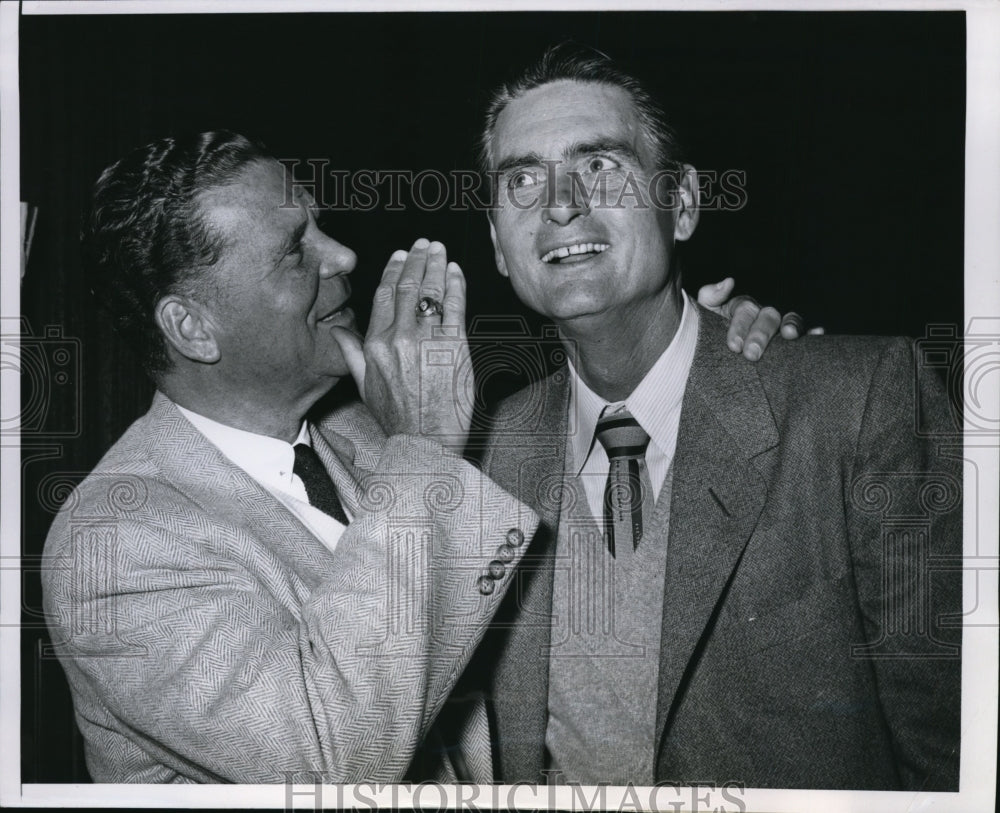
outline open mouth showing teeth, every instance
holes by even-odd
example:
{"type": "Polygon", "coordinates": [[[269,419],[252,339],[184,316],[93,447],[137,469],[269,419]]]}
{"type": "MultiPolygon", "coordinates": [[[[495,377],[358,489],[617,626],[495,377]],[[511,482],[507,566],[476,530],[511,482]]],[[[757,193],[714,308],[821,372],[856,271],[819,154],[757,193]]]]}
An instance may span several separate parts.
{"type": "Polygon", "coordinates": [[[541,261],[547,263],[561,263],[565,261],[571,262],[583,260],[601,253],[609,248],[609,244],[599,243],[582,243],[573,245],[560,247],[548,252],[541,257],[541,261]]]}

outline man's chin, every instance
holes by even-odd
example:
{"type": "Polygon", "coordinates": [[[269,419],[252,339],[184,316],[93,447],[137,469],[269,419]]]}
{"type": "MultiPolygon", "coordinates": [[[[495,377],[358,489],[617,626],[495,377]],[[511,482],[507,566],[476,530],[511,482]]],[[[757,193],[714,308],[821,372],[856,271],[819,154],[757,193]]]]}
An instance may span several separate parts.
{"type": "Polygon", "coordinates": [[[331,390],[340,386],[344,381],[353,381],[350,371],[344,359],[341,357],[336,359],[330,359],[324,372],[325,383],[327,391],[331,390]]]}
{"type": "Polygon", "coordinates": [[[564,322],[571,322],[579,320],[587,320],[594,317],[600,317],[607,312],[609,304],[597,298],[577,295],[562,300],[548,309],[547,317],[557,323],[564,322]]]}

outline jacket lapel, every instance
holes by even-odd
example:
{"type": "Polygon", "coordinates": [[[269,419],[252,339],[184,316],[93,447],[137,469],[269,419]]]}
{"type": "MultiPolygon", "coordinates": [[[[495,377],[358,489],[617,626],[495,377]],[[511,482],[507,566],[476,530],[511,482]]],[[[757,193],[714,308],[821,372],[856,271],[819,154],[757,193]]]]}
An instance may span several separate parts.
{"type": "MultiPolygon", "coordinates": [[[[194,427],[183,416],[165,396],[157,392],[147,417],[149,453],[164,473],[165,478],[218,522],[205,532],[215,544],[241,544],[241,538],[226,533],[223,526],[227,524],[245,529],[249,537],[255,538],[283,563],[283,572],[295,573],[307,591],[314,589],[325,577],[331,566],[331,552],[280,500],[227,458],[194,427]]],[[[247,551],[240,554],[244,558],[253,559],[260,555],[247,551]]]]}
{"type": "Polygon", "coordinates": [[[339,495],[353,517],[361,511],[365,477],[375,469],[386,440],[385,434],[369,410],[359,402],[354,401],[329,412],[312,423],[311,439],[318,455],[331,475],[339,495]]]}
{"type": "Polygon", "coordinates": [[[494,640],[482,649],[498,654],[492,670],[494,708],[496,719],[500,778],[505,782],[524,781],[537,782],[543,767],[547,710],[554,559],[566,445],[568,394],[565,371],[561,377],[552,376],[532,386],[529,397],[536,398],[540,387],[544,405],[535,434],[519,442],[505,433],[502,445],[494,450],[489,475],[536,510],[542,520],[494,624],[494,640]]]}
{"type": "Polygon", "coordinates": [[[690,665],[698,643],[709,624],[762,511],[766,497],[766,486],[755,459],[777,445],[779,435],[754,366],[725,348],[725,325],[717,316],[701,309],[698,343],[683,402],[675,456],[664,596],[657,711],[658,754],[676,701],[679,688],[690,665]]]}

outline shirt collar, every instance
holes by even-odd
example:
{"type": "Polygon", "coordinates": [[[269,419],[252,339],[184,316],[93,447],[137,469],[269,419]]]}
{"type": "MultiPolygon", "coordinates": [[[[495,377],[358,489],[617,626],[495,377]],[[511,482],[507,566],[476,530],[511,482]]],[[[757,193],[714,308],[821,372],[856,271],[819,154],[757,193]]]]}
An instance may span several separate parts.
{"type": "Polygon", "coordinates": [[[311,446],[308,423],[303,421],[297,438],[292,445],[279,439],[231,427],[177,405],[178,410],[212,443],[233,463],[253,478],[266,486],[288,492],[291,485],[295,454],[293,446],[299,442],[311,446]]]}
{"type": "Polygon", "coordinates": [[[670,427],[676,425],[676,413],[680,411],[687,380],[693,360],[698,334],[698,313],[685,292],[681,291],[683,304],[680,324],[670,343],[632,393],[623,401],[609,403],[592,391],[580,377],[570,361],[571,409],[576,409],[577,431],[570,436],[568,444],[572,462],[570,468],[578,475],[586,462],[593,444],[597,422],[605,410],[617,411],[625,406],[650,437],[650,441],[666,454],[673,449],[674,441],[670,427]]]}

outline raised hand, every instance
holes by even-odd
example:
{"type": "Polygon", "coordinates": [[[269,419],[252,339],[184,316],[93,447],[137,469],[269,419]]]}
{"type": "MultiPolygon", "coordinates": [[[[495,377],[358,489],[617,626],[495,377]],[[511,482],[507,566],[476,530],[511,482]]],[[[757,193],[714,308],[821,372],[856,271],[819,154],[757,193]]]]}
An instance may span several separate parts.
{"type": "Polygon", "coordinates": [[[396,251],[389,259],[374,298],[370,324],[364,343],[347,330],[336,330],[335,334],[363,400],[388,434],[422,434],[460,452],[465,446],[471,422],[474,380],[465,328],[465,280],[457,263],[448,262],[444,245],[420,238],[409,251],[396,251]]]}

